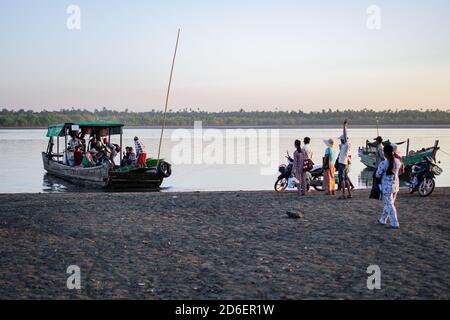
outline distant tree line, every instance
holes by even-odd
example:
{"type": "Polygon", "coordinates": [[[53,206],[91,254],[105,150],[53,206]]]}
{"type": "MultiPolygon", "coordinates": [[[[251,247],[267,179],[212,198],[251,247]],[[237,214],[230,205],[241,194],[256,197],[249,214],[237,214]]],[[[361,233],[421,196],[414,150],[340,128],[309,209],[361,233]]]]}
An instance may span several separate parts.
{"type": "MultiPolygon", "coordinates": [[[[195,121],[203,121],[203,126],[260,126],[309,125],[341,125],[343,118],[348,118],[353,125],[375,125],[377,118],[381,125],[392,125],[401,124],[413,125],[436,124],[450,125],[450,110],[429,109],[425,110],[392,110],[376,111],[368,109],[356,110],[324,110],[317,112],[289,111],[246,111],[242,110],[230,112],[209,112],[187,108],[179,111],[170,111],[167,115],[167,126],[192,126],[195,121]]],[[[117,111],[104,109],[91,111],[78,109],[62,109],[58,111],[45,111],[19,110],[15,111],[4,109],[0,110],[0,127],[45,127],[50,124],[69,122],[94,121],[111,121],[123,123],[128,126],[152,126],[161,125],[163,121],[163,111],[154,110],[146,112],[117,111]]]]}

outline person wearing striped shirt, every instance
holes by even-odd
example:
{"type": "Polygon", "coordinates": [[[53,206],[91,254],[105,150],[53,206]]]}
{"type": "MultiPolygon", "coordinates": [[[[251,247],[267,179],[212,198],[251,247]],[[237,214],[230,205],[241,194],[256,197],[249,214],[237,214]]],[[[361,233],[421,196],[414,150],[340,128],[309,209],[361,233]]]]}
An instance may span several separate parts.
{"type": "Polygon", "coordinates": [[[141,167],[145,167],[147,154],[146,155],[145,147],[136,135],[134,138],[136,155],[137,159],[137,164],[141,167]]]}

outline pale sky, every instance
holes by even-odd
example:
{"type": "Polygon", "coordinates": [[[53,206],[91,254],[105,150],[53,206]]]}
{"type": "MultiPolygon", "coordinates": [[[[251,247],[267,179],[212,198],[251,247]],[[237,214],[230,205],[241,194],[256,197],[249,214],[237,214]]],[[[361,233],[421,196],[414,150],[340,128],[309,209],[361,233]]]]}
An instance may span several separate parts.
{"type": "Polygon", "coordinates": [[[212,111],[245,109],[250,110],[320,110],[324,108],[450,108],[450,0],[415,1],[391,0],[308,1],[292,0],[163,1],[61,0],[0,0],[0,108],[18,109],[103,108],[142,111],[163,106],[169,71],[178,27],[182,29],[170,104],[170,109],[197,108],[212,111]],[[73,3],[81,9],[81,30],[67,29],[67,7],[73,3]],[[381,30],[367,28],[367,7],[377,5],[381,10],[381,30]]]}

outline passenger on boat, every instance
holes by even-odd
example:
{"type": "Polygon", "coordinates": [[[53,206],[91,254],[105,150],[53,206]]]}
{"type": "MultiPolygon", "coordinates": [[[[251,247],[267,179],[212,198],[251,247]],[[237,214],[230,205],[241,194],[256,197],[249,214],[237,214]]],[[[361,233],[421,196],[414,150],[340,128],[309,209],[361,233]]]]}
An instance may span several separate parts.
{"type": "Polygon", "coordinates": [[[141,167],[145,167],[146,163],[146,159],[147,155],[145,150],[145,146],[140,142],[138,137],[136,135],[134,138],[136,153],[137,160],[137,164],[141,167]]]}
{"type": "Polygon", "coordinates": [[[81,144],[81,150],[84,152],[86,149],[86,141],[84,137],[85,137],[85,133],[83,132],[79,132],[77,136],[77,137],[79,140],[81,144]]]}
{"type": "Polygon", "coordinates": [[[126,152],[124,152],[124,155],[122,161],[121,166],[125,166],[133,164],[137,163],[136,162],[136,156],[131,146],[127,146],[126,148],[126,152]]]}
{"type": "Polygon", "coordinates": [[[120,153],[120,149],[118,145],[110,143],[109,139],[106,137],[103,138],[103,143],[104,145],[107,149],[107,155],[113,164],[115,166],[114,159],[119,151],[120,153]]]}
{"type": "MultiPolygon", "coordinates": [[[[83,167],[92,167],[96,166],[96,163],[92,156],[91,152],[88,151],[83,154],[82,163],[83,167]]],[[[96,152],[94,149],[93,152],[96,152]]]]}
{"type": "Polygon", "coordinates": [[[385,160],[383,149],[383,138],[380,136],[379,136],[374,139],[376,142],[377,148],[375,156],[376,156],[376,162],[375,164],[377,168],[381,162],[385,160]]]}
{"type": "Polygon", "coordinates": [[[74,166],[77,167],[81,166],[82,164],[83,154],[80,146],[75,146],[74,155],[74,166]]]}
{"type": "Polygon", "coordinates": [[[66,165],[72,166],[76,165],[74,163],[74,153],[75,147],[80,146],[81,146],[81,143],[77,136],[77,132],[75,131],[71,131],[73,132],[70,132],[71,139],[69,141],[67,145],[67,149],[65,152],[65,161],[66,165]]]}
{"type": "Polygon", "coordinates": [[[91,150],[93,149],[98,152],[99,150],[100,152],[103,148],[103,146],[99,137],[95,136],[93,136],[89,143],[88,149],[91,150]]]}
{"type": "Polygon", "coordinates": [[[76,146],[81,146],[82,143],[81,142],[77,135],[77,131],[72,131],[70,135],[71,137],[71,138],[68,143],[68,149],[74,150],[76,146]]]}

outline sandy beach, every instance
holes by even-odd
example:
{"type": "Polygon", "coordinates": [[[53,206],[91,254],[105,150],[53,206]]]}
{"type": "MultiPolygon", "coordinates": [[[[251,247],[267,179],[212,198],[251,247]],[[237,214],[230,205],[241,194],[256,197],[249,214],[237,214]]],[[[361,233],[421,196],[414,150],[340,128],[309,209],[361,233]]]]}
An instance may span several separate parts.
{"type": "Polygon", "coordinates": [[[450,299],[450,188],[438,188],[428,199],[402,190],[397,203],[401,230],[392,230],[376,224],[382,208],[381,201],[369,200],[367,190],[356,190],[353,199],[344,201],[315,192],[300,198],[294,191],[278,194],[274,192],[126,193],[5,194],[0,194],[0,299],[277,299],[450,299]],[[367,290],[367,266],[374,264],[381,268],[381,290],[367,290]],[[78,265],[81,270],[81,290],[67,290],[68,265],[78,265]],[[305,217],[298,219],[288,219],[286,211],[302,211],[305,217]]]}

